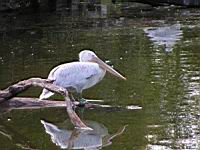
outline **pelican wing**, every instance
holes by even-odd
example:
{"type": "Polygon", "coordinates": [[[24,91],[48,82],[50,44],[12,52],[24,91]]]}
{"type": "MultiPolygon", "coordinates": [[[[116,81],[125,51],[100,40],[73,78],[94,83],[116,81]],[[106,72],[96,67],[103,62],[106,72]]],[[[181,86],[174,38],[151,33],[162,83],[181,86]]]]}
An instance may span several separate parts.
{"type": "Polygon", "coordinates": [[[88,88],[94,85],[102,79],[100,78],[103,70],[100,68],[98,64],[89,62],[71,62],[73,63],[69,63],[58,66],[51,71],[48,78],[51,79],[55,80],[54,83],[54,84],[67,88],[74,88],[77,92],[81,92],[83,89],[88,88]]]}
{"type": "MultiPolygon", "coordinates": [[[[71,63],[63,64],[56,67],[49,73],[48,79],[54,80],[54,84],[65,88],[69,91],[72,92],[77,91],[75,92],[81,93],[82,91],[83,90],[91,87],[99,82],[103,78],[105,74],[105,70],[101,69],[97,63],[87,62],[73,62],[71,63]]],[[[53,95],[54,95],[54,93],[45,89],[43,89],[41,96],[40,94],[40,99],[46,99],[53,95]]]]}

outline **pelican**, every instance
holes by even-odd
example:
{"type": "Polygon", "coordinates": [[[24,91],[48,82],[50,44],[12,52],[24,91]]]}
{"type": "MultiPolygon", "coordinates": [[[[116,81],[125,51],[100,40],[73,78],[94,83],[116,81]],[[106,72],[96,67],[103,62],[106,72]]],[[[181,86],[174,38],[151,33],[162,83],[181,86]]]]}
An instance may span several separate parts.
{"type": "MultiPolygon", "coordinates": [[[[74,99],[72,93],[76,92],[77,93],[79,94],[80,98],[82,98],[82,91],[91,87],[95,85],[102,80],[105,75],[106,71],[107,71],[113,75],[121,79],[126,80],[126,78],[124,77],[119,73],[111,67],[105,63],[99,58],[97,56],[95,53],[89,50],[84,50],[79,53],[79,61],[62,64],[56,67],[51,70],[48,76],[48,79],[52,80],[53,84],[66,88],[71,96],[72,99],[74,99]]],[[[39,98],[40,100],[49,98],[50,96],[54,95],[54,93],[45,89],[44,88],[39,98]]]]}

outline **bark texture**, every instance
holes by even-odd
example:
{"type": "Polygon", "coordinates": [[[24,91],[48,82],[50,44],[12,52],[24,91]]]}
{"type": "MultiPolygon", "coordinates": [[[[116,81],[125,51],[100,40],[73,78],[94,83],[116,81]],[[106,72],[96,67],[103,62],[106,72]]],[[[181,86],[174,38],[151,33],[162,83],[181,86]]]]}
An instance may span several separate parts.
{"type": "MultiPolygon", "coordinates": [[[[38,101],[40,100],[36,98],[37,99],[30,98],[23,101],[23,98],[17,100],[17,98],[14,98],[15,101],[12,103],[6,102],[9,100],[10,100],[18,94],[28,89],[32,86],[44,88],[48,89],[50,91],[60,94],[64,97],[66,105],[66,109],[72,123],[75,127],[79,128],[90,129],[90,128],[85,125],[81,120],[73,109],[73,107],[72,109],[73,104],[70,99],[68,95],[67,89],[54,85],[51,80],[38,78],[31,78],[23,81],[22,81],[10,86],[4,90],[1,90],[0,93],[0,105],[6,108],[6,106],[12,106],[16,108],[36,108],[41,107],[39,108],[45,107],[58,106],[56,105],[63,106],[63,103],[61,102],[55,102],[57,101],[51,102],[46,100],[42,101],[38,101]]],[[[11,107],[7,107],[8,108],[13,108],[11,107]]]]}

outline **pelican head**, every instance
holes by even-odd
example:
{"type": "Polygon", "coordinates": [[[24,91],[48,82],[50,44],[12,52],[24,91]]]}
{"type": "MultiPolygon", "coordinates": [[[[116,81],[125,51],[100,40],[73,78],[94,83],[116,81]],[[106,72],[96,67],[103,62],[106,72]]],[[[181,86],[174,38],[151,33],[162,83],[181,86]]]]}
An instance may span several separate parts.
{"type": "Polygon", "coordinates": [[[84,50],[80,52],[79,55],[79,61],[82,62],[90,62],[95,58],[97,57],[95,53],[89,50],[84,50]]]}
{"type": "Polygon", "coordinates": [[[79,55],[79,61],[82,62],[92,62],[96,63],[103,69],[104,69],[113,75],[121,79],[126,80],[126,78],[121,75],[121,74],[105,63],[99,58],[98,57],[95,53],[89,50],[84,50],[80,52],[79,55]]]}

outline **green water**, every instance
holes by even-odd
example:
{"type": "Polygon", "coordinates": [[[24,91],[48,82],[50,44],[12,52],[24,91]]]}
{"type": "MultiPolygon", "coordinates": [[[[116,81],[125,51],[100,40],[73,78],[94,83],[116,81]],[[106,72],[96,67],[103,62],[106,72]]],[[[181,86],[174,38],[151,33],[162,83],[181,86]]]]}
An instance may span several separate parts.
{"type": "MultiPolygon", "coordinates": [[[[0,88],[4,88],[20,80],[32,77],[46,77],[51,69],[55,66],[62,63],[78,60],[78,54],[81,49],[90,48],[102,59],[126,76],[127,81],[121,81],[107,74],[101,83],[90,89],[84,91],[83,96],[88,99],[97,99],[104,100],[104,104],[108,104],[114,106],[114,108],[93,109],[86,109],[82,115],[78,109],[77,111],[83,120],[89,120],[105,126],[109,134],[113,134],[125,125],[129,125],[123,133],[112,140],[112,144],[103,148],[109,150],[149,150],[192,149],[196,150],[200,149],[200,69],[200,13],[199,9],[187,9],[168,7],[153,8],[144,6],[140,7],[131,3],[120,3],[114,4],[102,2],[86,9],[74,9],[77,7],[72,7],[70,11],[48,12],[1,14],[1,19],[4,18],[1,23],[0,36],[0,88]],[[123,110],[115,108],[115,106],[121,106],[125,107],[130,105],[139,106],[143,109],[135,110],[123,110]],[[175,26],[175,32],[171,31],[175,26]],[[162,32],[163,29],[167,31],[162,32]]],[[[28,110],[16,110],[6,113],[0,114],[0,144],[2,150],[29,149],[53,150],[61,148],[53,143],[49,134],[47,134],[40,120],[43,119],[56,125],[61,129],[72,129],[66,110],[63,108],[44,108],[46,109],[28,110]]],[[[39,88],[33,88],[19,96],[38,97],[41,91],[39,88]]],[[[86,7],[85,3],[81,3],[86,7]]],[[[58,96],[56,98],[62,98],[58,96]]]]}

